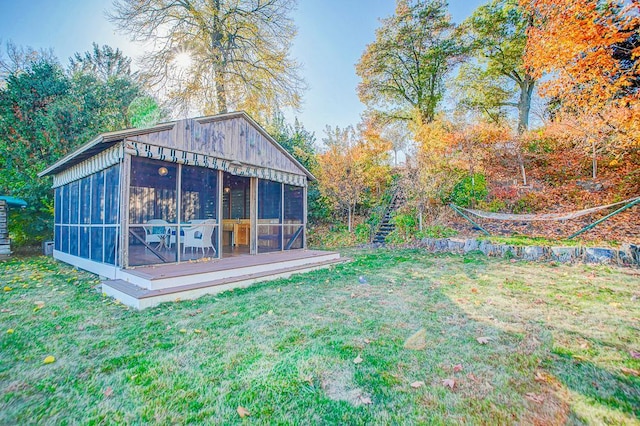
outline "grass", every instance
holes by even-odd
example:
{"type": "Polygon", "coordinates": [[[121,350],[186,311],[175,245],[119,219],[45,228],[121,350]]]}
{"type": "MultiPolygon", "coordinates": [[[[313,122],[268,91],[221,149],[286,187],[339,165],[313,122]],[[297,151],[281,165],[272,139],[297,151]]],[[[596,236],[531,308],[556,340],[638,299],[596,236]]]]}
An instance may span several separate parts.
{"type": "Polygon", "coordinates": [[[617,248],[621,246],[617,241],[592,241],[576,239],[568,240],[570,239],[549,239],[542,237],[531,237],[523,235],[514,235],[512,236],[481,236],[477,238],[483,240],[487,240],[495,244],[501,244],[519,246],[554,246],[575,247],[579,246],[590,247],[606,247],[617,248]]]}
{"type": "Polygon", "coordinates": [[[343,424],[565,424],[640,424],[640,359],[634,358],[640,350],[640,275],[637,270],[597,266],[570,266],[513,262],[479,256],[432,255],[420,250],[348,250],[353,262],[324,270],[191,301],[165,304],[142,312],[133,311],[101,295],[94,287],[100,283],[95,277],[42,257],[13,259],[0,263],[0,390],[0,424],[97,423],[176,423],[343,424]],[[422,329],[421,350],[404,349],[405,340],[422,329]],[[242,405],[252,416],[241,419],[236,411],[242,405]],[[49,354],[57,358],[53,364],[42,363],[49,354]],[[454,379],[453,389],[444,385],[446,379],[454,379]],[[486,344],[478,343],[479,336],[488,339],[486,344]],[[358,283],[363,275],[369,284],[358,283]]]}

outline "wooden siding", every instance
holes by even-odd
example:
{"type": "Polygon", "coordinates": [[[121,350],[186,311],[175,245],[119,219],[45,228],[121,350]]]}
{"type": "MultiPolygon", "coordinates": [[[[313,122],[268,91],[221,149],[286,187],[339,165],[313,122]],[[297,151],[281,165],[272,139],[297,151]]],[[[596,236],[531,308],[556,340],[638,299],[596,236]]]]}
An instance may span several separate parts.
{"type": "Polygon", "coordinates": [[[279,147],[275,145],[257,128],[241,115],[221,120],[208,120],[188,119],[177,122],[173,129],[156,132],[129,138],[129,140],[184,151],[218,157],[232,161],[238,161],[246,165],[250,165],[282,171],[299,175],[306,175],[304,171],[281,151],[279,147]]]}
{"type": "Polygon", "coordinates": [[[8,211],[7,204],[5,200],[0,200],[0,255],[10,255],[10,242],[8,234],[8,211]]]}

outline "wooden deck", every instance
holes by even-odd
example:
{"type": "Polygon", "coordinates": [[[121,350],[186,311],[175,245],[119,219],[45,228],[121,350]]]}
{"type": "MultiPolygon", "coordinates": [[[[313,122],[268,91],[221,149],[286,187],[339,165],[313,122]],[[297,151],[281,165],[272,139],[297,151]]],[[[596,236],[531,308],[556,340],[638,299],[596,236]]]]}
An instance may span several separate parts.
{"type": "Polygon", "coordinates": [[[252,256],[250,255],[188,263],[150,266],[120,271],[116,280],[103,281],[103,292],[127,305],[140,309],[154,306],[162,302],[196,298],[206,294],[213,294],[234,288],[243,287],[259,282],[288,277],[294,274],[325,268],[344,261],[338,253],[312,250],[293,250],[252,256]]]}
{"type": "Polygon", "coordinates": [[[252,267],[275,264],[294,260],[309,259],[325,256],[336,253],[316,250],[291,250],[278,252],[255,255],[251,255],[235,256],[227,258],[171,264],[165,264],[141,267],[137,267],[127,270],[128,273],[151,281],[160,279],[175,278],[191,275],[220,272],[242,268],[252,267]]]}

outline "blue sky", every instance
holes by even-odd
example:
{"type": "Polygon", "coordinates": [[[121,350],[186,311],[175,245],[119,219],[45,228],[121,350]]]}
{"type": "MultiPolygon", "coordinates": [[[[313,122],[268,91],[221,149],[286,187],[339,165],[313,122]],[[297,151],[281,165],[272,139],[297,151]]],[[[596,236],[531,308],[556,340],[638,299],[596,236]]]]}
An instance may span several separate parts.
{"type": "MultiPolygon", "coordinates": [[[[350,124],[357,125],[364,107],[357,98],[356,89],[359,80],[355,72],[355,65],[367,44],[373,42],[380,18],[393,14],[395,0],[298,0],[298,8],[292,14],[299,31],[295,41],[292,54],[303,66],[302,74],[309,86],[301,111],[286,113],[290,120],[296,115],[308,130],[315,132],[317,140],[321,140],[326,125],[345,127],[350,124]]],[[[64,66],[73,53],[89,50],[92,42],[118,47],[126,54],[134,58],[141,52],[141,48],[129,42],[127,36],[116,34],[113,25],[105,18],[105,10],[111,6],[111,1],[95,0],[60,1],[48,0],[18,1],[14,0],[0,0],[0,39],[3,43],[10,40],[19,45],[29,45],[37,49],[52,47],[64,66]]],[[[487,0],[450,0],[450,11],[454,21],[459,22],[470,15],[472,11],[487,0]]]]}

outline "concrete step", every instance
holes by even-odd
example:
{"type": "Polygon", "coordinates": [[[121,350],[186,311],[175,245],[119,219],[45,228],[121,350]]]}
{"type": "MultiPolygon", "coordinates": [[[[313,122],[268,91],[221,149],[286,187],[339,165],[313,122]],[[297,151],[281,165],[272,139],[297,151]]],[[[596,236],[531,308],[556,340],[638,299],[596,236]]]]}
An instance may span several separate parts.
{"type": "Polygon", "coordinates": [[[331,259],[321,262],[266,271],[196,283],[160,289],[152,290],[140,287],[132,283],[122,280],[107,280],[102,283],[102,292],[118,300],[124,304],[140,310],[170,301],[194,299],[206,294],[215,294],[235,288],[247,287],[255,283],[285,278],[298,273],[302,273],[324,268],[347,261],[343,259],[331,259]]]}

